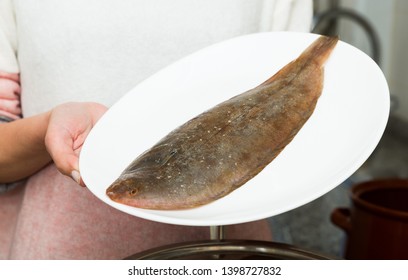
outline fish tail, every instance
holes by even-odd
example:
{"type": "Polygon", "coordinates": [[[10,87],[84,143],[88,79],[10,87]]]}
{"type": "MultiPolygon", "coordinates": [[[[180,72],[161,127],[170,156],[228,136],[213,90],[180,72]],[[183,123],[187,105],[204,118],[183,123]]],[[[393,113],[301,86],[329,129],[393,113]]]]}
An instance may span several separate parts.
{"type": "Polygon", "coordinates": [[[294,73],[298,71],[294,68],[302,69],[304,65],[312,62],[318,65],[322,68],[339,40],[338,36],[333,37],[321,36],[317,39],[302,52],[298,58],[289,63],[275,74],[267,80],[258,86],[264,86],[269,84],[280,77],[289,73],[294,73]]]}
{"type": "Polygon", "coordinates": [[[329,56],[336,45],[339,39],[338,36],[330,37],[325,36],[321,36],[313,42],[306,50],[304,50],[297,60],[305,60],[305,62],[308,62],[313,61],[322,67],[323,67],[329,56]]]}

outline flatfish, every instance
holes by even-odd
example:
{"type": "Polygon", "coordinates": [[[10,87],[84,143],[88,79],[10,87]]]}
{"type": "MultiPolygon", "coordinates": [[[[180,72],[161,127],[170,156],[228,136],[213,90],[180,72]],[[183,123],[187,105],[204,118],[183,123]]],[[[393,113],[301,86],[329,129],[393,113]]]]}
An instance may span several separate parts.
{"type": "Polygon", "coordinates": [[[312,114],[322,91],[324,75],[324,65],[338,41],[337,37],[320,36],[296,59],[285,66],[270,78],[258,86],[221,103],[183,124],[171,132],[151,148],[136,158],[107,189],[106,193],[113,201],[138,208],[165,210],[173,210],[193,208],[210,203],[234,191],[256,175],[276,157],[295,136],[312,114]]]}

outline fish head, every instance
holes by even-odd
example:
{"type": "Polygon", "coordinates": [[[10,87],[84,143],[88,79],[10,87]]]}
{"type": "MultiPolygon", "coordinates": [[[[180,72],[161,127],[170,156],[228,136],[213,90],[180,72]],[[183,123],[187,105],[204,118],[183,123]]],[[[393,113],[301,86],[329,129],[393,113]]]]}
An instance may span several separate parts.
{"type": "Polygon", "coordinates": [[[106,190],[106,194],[113,200],[115,201],[119,201],[123,199],[135,197],[140,191],[140,186],[136,185],[134,180],[130,179],[118,179],[106,190]]]}
{"type": "Polygon", "coordinates": [[[120,178],[114,182],[106,191],[107,196],[114,201],[123,204],[139,208],[150,209],[155,209],[166,208],[166,205],[169,204],[160,192],[160,190],[149,184],[143,180],[138,180],[134,178],[120,178]]]}

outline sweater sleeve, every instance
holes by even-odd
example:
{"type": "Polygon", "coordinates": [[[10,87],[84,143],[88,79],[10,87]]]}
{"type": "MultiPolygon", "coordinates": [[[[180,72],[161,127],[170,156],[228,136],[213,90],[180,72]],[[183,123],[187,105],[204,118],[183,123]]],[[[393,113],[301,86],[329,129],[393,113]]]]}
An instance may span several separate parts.
{"type": "Polygon", "coordinates": [[[15,15],[12,4],[11,0],[0,0],[0,71],[11,73],[18,73],[19,69],[16,56],[17,42],[16,26],[15,15]]]}
{"type": "Polygon", "coordinates": [[[261,30],[266,31],[289,31],[306,32],[310,32],[312,23],[313,15],[313,4],[312,0],[283,0],[267,1],[265,0],[264,3],[263,10],[262,8],[263,14],[261,23],[261,30]]]}
{"type": "Polygon", "coordinates": [[[16,24],[13,6],[11,0],[0,0],[0,116],[3,120],[1,121],[18,119],[21,115],[20,100],[20,92],[19,69],[16,56],[17,39],[16,30],[16,24]]]}
{"type": "Polygon", "coordinates": [[[289,19],[287,25],[287,30],[289,31],[310,32],[312,26],[313,12],[313,4],[312,0],[294,0],[290,2],[290,13],[289,19]]]}

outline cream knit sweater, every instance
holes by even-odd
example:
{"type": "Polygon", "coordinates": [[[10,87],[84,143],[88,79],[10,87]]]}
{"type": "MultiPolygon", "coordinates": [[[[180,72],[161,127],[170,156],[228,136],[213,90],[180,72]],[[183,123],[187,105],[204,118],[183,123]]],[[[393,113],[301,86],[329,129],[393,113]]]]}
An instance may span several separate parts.
{"type": "Polygon", "coordinates": [[[312,0],[72,0],[66,1],[44,0],[39,1],[17,0],[0,0],[0,71],[12,73],[20,73],[22,91],[21,96],[23,116],[30,116],[48,110],[58,104],[69,101],[95,101],[109,106],[141,81],[172,62],[201,48],[229,38],[249,33],[280,30],[309,31],[312,18],[312,0]]]}

